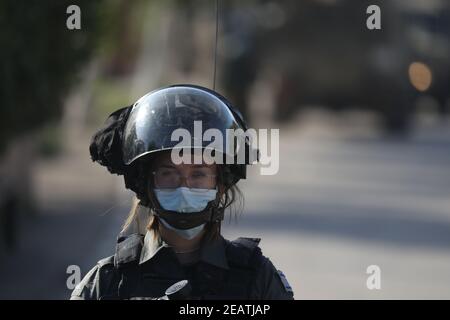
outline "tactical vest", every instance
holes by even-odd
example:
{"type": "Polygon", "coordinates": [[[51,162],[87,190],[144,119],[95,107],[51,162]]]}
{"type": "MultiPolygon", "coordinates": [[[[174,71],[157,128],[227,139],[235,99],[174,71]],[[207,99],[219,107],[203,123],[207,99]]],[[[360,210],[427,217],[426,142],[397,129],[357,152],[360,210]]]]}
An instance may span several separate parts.
{"type": "Polygon", "coordinates": [[[175,254],[170,249],[159,252],[156,258],[139,265],[139,259],[142,247],[142,236],[133,235],[118,243],[118,248],[114,257],[114,264],[116,271],[116,284],[111,287],[117,288],[117,299],[150,299],[164,296],[165,290],[175,283],[182,280],[189,280],[193,290],[190,298],[211,300],[218,299],[249,299],[252,287],[255,281],[257,271],[262,262],[263,256],[258,246],[260,239],[250,238],[239,238],[233,241],[225,240],[225,251],[229,269],[224,269],[201,261],[195,264],[192,272],[188,275],[178,269],[171,273],[170,268],[175,268],[171,255],[175,254]],[[165,276],[161,276],[160,268],[164,268],[165,276]]]}

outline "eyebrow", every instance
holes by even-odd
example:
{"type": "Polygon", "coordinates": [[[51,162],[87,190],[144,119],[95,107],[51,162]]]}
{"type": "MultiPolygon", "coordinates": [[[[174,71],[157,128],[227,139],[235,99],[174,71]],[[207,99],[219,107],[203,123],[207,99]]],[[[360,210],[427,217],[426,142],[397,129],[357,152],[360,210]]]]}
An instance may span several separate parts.
{"type": "Polygon", "coordinates": [[[173,165],[168,164],[164,164],[157,167],[160,168],[175,168],[175,166],[173,165]]]}
{"type": "Polygon", "coordinates": [[[202,168],[206,167],[209,168],[210,166],[211,165],[201,164],[194,164],[193,167],[196,168],[202,168]]]}

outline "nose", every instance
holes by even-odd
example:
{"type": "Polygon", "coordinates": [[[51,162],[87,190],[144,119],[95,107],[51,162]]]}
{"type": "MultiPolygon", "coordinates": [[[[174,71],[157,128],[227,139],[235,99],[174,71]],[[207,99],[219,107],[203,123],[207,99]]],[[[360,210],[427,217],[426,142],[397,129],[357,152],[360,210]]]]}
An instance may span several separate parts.
{"type": "Polygon", "coordinates": [[[180,176],[180,187],[189,187],[187,183],[187,181],[188,177],[184,176],[180,176]]]}

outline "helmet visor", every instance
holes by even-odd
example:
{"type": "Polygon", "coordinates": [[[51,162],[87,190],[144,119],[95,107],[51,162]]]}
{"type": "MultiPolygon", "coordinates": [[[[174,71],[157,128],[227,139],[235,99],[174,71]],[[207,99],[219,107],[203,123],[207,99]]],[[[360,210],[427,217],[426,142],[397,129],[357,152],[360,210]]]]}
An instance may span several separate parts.
{"type": "MultiPolygon", "coordinates": [[[[224,154],[228,152],[227,143],[227,129],[237,129],[241,128],[227,104],[220,97],[200,88],[185,86],[174,86],[151,92],[141,98],[134,104],[124,128],[123,143],[123,158],[126,165],[130,164],[135,160],[147,154],[159,151],[177,148],[184,148],[189,146],[193,148],[210,148],[214,145],[213,149],[224,154]],[[222,141],[216,141],[216,137],[220,132],[222,141]],[[180,131],[176,129],[185,129],[180,131]]],[[[236,145],[234,150],[240,147],[236,145]]]]}

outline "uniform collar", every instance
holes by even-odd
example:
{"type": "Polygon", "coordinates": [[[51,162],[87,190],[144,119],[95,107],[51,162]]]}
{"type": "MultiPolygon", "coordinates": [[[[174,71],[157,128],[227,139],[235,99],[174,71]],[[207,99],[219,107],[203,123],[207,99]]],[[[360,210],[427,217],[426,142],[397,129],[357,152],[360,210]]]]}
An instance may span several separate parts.
{"type": "MultiPolygon", "coordinates": [[[[199,260],[212,265],[225,269],[229,269],[226,257],[225,248],[226,243],[224,238],[220,235],[218,239],[212,240],[203,244],[200,249],[200,256],[199,260]]],[[[140,255],[139,264],[142,264],[150,260],[156,256],[160,251],[165,250],[171,250],[172,248],[165,242],[152,230],[147,230],[146,234],[144,238],[144,243],[140,255]]]]}

